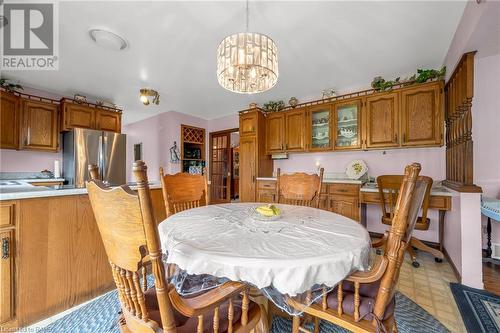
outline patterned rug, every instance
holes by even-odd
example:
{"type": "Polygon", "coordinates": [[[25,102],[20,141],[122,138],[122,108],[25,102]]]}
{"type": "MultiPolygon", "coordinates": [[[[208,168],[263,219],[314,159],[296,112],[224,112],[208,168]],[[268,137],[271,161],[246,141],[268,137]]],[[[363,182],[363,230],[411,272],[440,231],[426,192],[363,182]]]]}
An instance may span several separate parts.
{"type": "Polygon", "coordinates": [[[469,333],[500,333],[500,297],[494,295],[486,291],[468,287],[458,283],[451,283],[450,286],[463,319],[465,325],[469,333]]]}
{"type": "MultiPolygon", "coordinates": [[[[111,291],[65,316],[42,329],[36,332],[53,333],[118,333],[119,331],[116,320],[118,312],[120,308],[116,291],[111,291]]],[[[449,332],[439,321],[415,303],[399,292],[396,295],[396,304],[395,315],[400,333],[434,333],[449,332]]],[[[291,332],[291,321],[280,317],[274,317],[272,324],[271,333],[287,333],[291,332]]],[[[348,331],[332,324],[321,321],[320,328],[320,333],[343,333],[348,331]]]]}

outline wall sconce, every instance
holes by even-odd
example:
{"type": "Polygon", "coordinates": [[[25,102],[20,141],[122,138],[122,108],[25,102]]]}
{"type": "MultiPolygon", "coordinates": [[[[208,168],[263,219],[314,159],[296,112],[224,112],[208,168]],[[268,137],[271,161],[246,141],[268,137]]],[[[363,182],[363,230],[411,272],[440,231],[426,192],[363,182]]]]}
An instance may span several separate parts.
{"type": "Polygon", "coordinates": [[[144,105],[148,105],[150,104],[150,100],[151,96],[152,98],[151,102],[154,104],[159,105],[160,101],[160,97],[159,93],[155,90],[151,89],[147,89],[143,88],[144,89],[140,89],[140,100],[144,105]]]}
{"type": "Polygon", "coordinates": [[[319,160],[315,162],[316,169],[319,174],[321,167],[321,163],[319,160]]]}

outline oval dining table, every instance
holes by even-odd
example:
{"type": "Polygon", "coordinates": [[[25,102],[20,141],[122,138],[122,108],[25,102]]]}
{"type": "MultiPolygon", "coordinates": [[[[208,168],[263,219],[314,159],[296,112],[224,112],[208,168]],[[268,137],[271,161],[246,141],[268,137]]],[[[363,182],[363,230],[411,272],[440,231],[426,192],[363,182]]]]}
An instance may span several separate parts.
{"type": "MultiPolygon", "coordinates": [[[[276,204],[282,214],[276,219],[267,219],[256,212],[255,208],[263,203],[230,203],[204,206],[183,211],[169,217],[159,224],[159,233],[163,252],[166,254],[166,263],[173,264],[190,275],[209,275],[214,277],[244,282],[260,290],[268,290],[291,297],[301,294],[318,285],[333,287],[352,272],[369,268],[371,242],[367,230],[356,221],[331,212],[309,207],[276,204]]],[[[276,303],[276,299],[269,296],[269,292],[264,292],[266,296],[276,303]]]]}

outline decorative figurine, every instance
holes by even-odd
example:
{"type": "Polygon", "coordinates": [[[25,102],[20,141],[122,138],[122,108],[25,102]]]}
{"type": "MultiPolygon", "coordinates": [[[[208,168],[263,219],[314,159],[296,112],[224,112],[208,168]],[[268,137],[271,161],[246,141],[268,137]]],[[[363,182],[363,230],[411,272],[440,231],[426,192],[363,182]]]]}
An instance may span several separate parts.
{"type": "Polygon", "coordinates": [[[180,153],[176,143],[176,141],[174,141],[174,145],[169,149],[170,153],[170,162],[173,163],[179,163],[180,161],[180,153]]]}

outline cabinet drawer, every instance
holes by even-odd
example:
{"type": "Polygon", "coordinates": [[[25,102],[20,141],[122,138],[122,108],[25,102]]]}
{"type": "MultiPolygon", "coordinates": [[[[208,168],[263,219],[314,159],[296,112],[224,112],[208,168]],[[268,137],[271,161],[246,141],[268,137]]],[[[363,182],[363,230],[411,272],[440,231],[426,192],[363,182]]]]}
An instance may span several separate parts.
{"type": "Polygon", "coordinates": [[[4,204],[0,206],[0,227],[11,226],[15,225],[14,224],[14,204],[4,204]]]}
{"type": "Polygon", "coordinates": [[[349,196],[358,196],[359,194],[359,185],[353,184],[329,184],[329,193],[332,194],[342,195],[349,196]]]}
{"type": "Polygon", "coordinates": [[[274,203],[275,201],[275,191],[273,190],[268,190],[258,189],[257,193],[258,198],[257,201],[259,202],[270,203],[274,203]]]}
{"type": "Polygon", "coordinates": [[[259,180],[258,179],[257,184],[258,189],[269,190],[275,191],[276,189],[276,181],[268,180],[259,180]]]}

